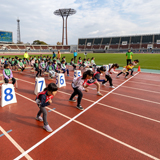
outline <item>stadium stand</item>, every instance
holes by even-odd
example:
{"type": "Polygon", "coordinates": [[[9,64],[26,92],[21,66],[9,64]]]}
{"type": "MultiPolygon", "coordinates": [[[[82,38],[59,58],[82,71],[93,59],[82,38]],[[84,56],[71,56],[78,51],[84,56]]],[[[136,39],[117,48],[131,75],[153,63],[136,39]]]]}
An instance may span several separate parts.
{"type": "Polygon", "coordinates": [[[62,50],[63,48],[63,46],[56,46],[57,51],[58,50],[62,50]]]}
{"type": "Polygon", "coordinates": [[[18,49],[17,45],[9,45],[10,49],[14,50],[18,50],[18,49]]]}
{"type": "Polygon", "coordinates": [[[70,46],[63,46],[63,49],[68,50],[70,50],[70,46]]]}
{"type": "Polygon", "coordinates": [[[125,36],[111,37],[93,38],[79,38],[78,41],[78,50],[80,51],[84,51],[99,52],[105,52],[107,53],[112,52],[110,53],[116,52],[114,53],[121,52],[125,52],[129,49],[132,49],[133,52],[160,52],[160,34],[152,34],[148,35],[137,35],[125,36]]]}
{"type": "Polygon", "coordinates": [[[47,46],[43,46],[42,44],[41,49],[44,50],[48,50],[50,48],[47,46]]]}
{"type": "Polygon", "coordinates": [[[34,50],[33,46],[31,45],[30,45],[25,46],[29,49],[30,47],[30,50],[34,50]]]}
{"type": "Polygon", "coordinates": [[[26,46],[24,45],[17,45],[20,50],[26,50],[26,46]]]}
{"type": "Polygon", "coordinates": [[[34,46],[32,47],[36,50],[41,50],[41,46],[34,46]]]}
{"type": "Polygon", "coordinates": [[[49,49],[53,49],[54,51],[55,47],[56,46],[49,46],[49,49]]]}

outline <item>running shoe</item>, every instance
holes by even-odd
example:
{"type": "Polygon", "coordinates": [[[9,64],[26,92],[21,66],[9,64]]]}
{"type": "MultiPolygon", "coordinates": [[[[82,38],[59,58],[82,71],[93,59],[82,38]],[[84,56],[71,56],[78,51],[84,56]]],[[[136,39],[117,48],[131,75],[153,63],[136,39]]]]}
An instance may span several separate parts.
{"type": "Polygon", "coordinates": [[[76,106],[76,108],[78,108],[79,110],[83,110],[85,109],[81,106],[76,106]]]}
{"type": "Polygon", "coordinates": [[[44,125],[43,128],[44,129],[48,132],[52,132],[53,131],[50,127],[49,125],[44,125]]]}
{"type": "Polygon", "coordinates": [[[118,76],[116,76],[116,78],[121,78],[118,76]]]}
{"type": "Polygon", "coordinates": [[[40,116],[38,117],[35,118],[35,119],[42,122],[43,120],[44,119],[40,116]]]}
{"type": "Polygon", "coordinates": [[[73,102],[77,102],[76,101],[75,99],[69,99],[69,101],[73,102]]]}
{"type": "Polygon", "coordinates": [[[96,94],[99,96],[103,96],[103,94],[99,93],[96,94]]]}
{"type": "Polygon", "coordinates": [[[116,88],[114,86],[110,86],[109,88],[116,88]]]}

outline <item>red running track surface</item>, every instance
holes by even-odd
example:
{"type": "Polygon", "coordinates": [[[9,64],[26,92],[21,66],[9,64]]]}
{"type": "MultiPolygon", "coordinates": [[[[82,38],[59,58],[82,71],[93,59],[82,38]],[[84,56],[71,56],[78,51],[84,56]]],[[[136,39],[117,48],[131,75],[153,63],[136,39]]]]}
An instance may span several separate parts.
{"type": "MultiPolygon", "coordinates": [[[[47,159],[70,160],[74,159],[78,160],[87,159],[91,159],[95,160],[106,159],[124,160],[125,159],[142,160],[153,159],[156,157],[160,159],[160,135],[159,137],[160,129],[160,98],[160,75],[156,74],[140,73],[137,75],[96,104],[91,108],[85,112],[74,121],[70,123],[48,139],[27,154],[33,159],[47,159]]],[[[14,77],[19,78],[18,89],[15,89],[17,98],[17,103],[0,108],[0,126],[6,131],[13,129],[9,134],[25,151],[50,134],[42,129],[43,123],[35,120],[35,117],[38,111],[38,108],[35,103],[34,86],[35,79],[33,75],[28,75],[27,70],[21,74],[15,72],[14,77]]],[[[52,103],[47,110],[55,108],[55,111],[48,112],[48,121],[53,130],[55,130],[82,111],[76,109],[76,103],[71,103],[68,100],[73,90],[70,85],[72,81],[73,73],[71,70],[70,77],[66,77],[67,86],[59,89],[57,94],[54,98],[52,103]]],[[[10,160],[18,157],[21,153],[10,141],[5,135],[0,138],[1,149],[0,152],[0,159],[10,160]]],[[[96,86],[92,85],[89,88],[89,93],[83,93],[82,105],[85,109],[96,101],[102,98],[96,95],[96,86]]],[[[113,74],[113,82],[116,87],[126,80],[122,75],[118,80],[113,74]]],[[[111,91],[108,84],[105,86],[101,86],[101,93],[104,95],[111,91]]],[[[56,80],[51,81],[46,79],[46,83],[48,84],[56,80]]],[[[24,156],[22,159],[26,159],[24,156]]]]}

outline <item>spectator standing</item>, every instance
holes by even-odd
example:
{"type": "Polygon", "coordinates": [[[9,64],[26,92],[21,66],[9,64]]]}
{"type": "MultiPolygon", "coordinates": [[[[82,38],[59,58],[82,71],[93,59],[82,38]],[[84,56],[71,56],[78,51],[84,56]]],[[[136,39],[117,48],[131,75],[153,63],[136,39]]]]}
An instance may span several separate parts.
{"type": "Polygon", "coordinates": [[[73,54],[74,54],[74,62],[76,65],[77,61],[77,54],[76,49],[73,54]]]}
{"type": "Polygon", "coordinates": [[[53,55],[52,58],[53,56],[53,60],[56,56],[55,52],[53,50],[53,55]]]}
{"type": "Polygon", "coordinates": [[[28,51],[25,51],[24,55],[24,59],[25,57],[28,62],[28,58],[29,56],[27,52],[28,51]]]}
{"type": "Polygon", "coordinates": [[[130,49],[129,49],[127,53],[126,54],[127,65],[128,65],[133,62],[132,61],[133,54],[130,49]]]}
{"type": "Polygon", "coordinates": [[[58,52],[57,58],[61,59],[59,58],[61,58],[61,54],[59,49],[58,52]]]}

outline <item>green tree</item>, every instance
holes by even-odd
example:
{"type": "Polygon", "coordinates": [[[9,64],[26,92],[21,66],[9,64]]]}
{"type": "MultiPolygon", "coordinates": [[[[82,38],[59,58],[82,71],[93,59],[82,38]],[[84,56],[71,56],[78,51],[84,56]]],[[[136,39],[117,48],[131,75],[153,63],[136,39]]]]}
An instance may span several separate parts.
{"type": "Polygon", "coordinates": [[[33,41],[32,45],[49,45],[43,41],[38,40],[34,40],[36,41],[33,41]]]}

